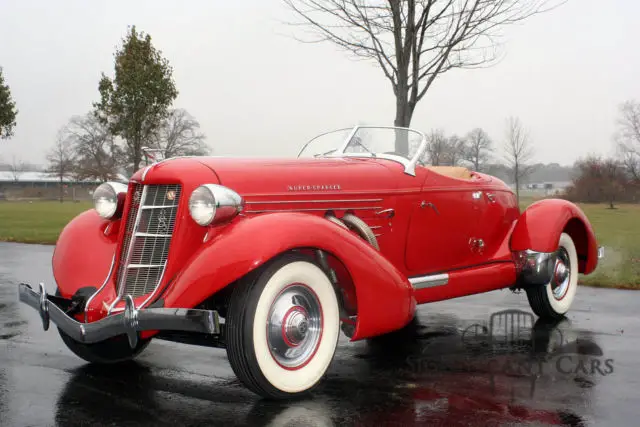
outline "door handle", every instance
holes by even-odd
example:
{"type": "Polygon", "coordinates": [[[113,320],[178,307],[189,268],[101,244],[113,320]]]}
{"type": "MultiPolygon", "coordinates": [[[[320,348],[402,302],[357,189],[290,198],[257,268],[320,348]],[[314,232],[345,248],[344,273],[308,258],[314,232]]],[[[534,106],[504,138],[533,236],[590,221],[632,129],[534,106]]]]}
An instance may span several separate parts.
{"type": "Polygon", "coordinates": [[[421,208],[429,207],[433,209],[438,215],[440,214],[438,210],[433,203],[429,202],[427,202],[423,200],[421,203],[421,208]]]}

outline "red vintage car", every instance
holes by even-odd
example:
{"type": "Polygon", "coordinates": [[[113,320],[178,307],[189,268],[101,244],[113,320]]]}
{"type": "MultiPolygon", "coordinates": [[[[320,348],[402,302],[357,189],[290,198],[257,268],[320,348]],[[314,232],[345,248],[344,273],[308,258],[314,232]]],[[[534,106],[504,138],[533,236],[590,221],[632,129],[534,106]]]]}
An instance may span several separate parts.
{"type": "Polygon", "coordinates": [[[333,358],[340,332],[355,341],[393,333],[408,324],[415,315],[416,305],[505,288],[525,290],[534,313],[545,318],[561,318],[570,307],[577,289],[579,275],[593,272],[602,254],[589,221],[578,207],[564,200],[542,200],[521,212],[511,189],[494,177],[462,167],[431,166],[424,161],[429,143],[422,132],[403,128],[358,126],[324,134],[307,143],[295,159],[242,159],[215,157],[186,157],[161,160],[136,172],[127,183],[106,182],[94,192],[95,208],[77,215],[61,232],[53,256],[53,271],[57,287],[55,295],[47,294],[44,286],[19,285],[20,300],[39,310],[45,331],[53,321],[69,350],[91,363],[112,363],[135,358],[154,338],[226,348],[230,364],[238,378],[255,393],[270,398],[288,398],[307,392],[320,382],[333,358]]]}

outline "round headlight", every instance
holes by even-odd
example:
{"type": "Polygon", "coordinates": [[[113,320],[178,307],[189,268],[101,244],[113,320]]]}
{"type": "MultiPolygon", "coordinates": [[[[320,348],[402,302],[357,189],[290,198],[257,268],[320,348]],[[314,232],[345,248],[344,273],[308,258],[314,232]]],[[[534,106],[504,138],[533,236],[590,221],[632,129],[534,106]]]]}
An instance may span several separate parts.
{"type": "Polygon", "coordinates": [[[195,222],[202,226],[206,226],[216,221],[216,223],[231,219],[237,215],[242,210],[243,204],[242,198],[234,191],[226,187],[214,184],[205,184],[194,190],[189,199],[189,209],[191,216],[195,222]]]}
{"type": "Polygon", "coordinates": [[[119,196],[122,194],[126,194],[127,186],[123,184],[115,182],[107,182],[100,185],[95,191],[93,195],[94,206],[96,211],[102,218],[109,219],[113,218],[118,213],[121,211],[122,204],[124,197],[119,196]]]}
{"type": "Polygon", "coordinates": [[[191,215],[195,222],[202,226],[205,226],[211,223],[214,217],[216,209],[215,203],[215,199],[211,191],[205,186],[200,186],[192,194],[189,201],[189,210],[191,215]]]}

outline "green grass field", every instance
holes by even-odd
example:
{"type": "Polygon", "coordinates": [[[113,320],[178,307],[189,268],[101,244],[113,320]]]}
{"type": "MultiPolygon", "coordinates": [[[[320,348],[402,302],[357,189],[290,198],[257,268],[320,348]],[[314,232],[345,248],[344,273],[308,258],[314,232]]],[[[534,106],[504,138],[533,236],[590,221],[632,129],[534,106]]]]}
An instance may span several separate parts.
{"type": "MultiPolygon", "coordinates": [[[[608,209],[606,205],[596,204],[596,205],[580,204],[593,225],[600,245],[605,246],[605,256],[593,274],[582,278],[582,283],[591,286],[616,287],[640,289],[640,205],[620,205],[615,209],[608,209]]],[[[54,244],[64,225],[79,213],[92,207],[91,202],[70,203],[46,202],[0,202],[0,241],[12,241],[16,242],[54,244]]],[[[523,198],[520,205],[524,208],[534,200],[530,198],[523,198]]]]}
{"type": "Polygon", "coordinates": [[[35,201],[31,202],[0,202],[0,241],[7,241],[29,243],[55,244],[61,229],[74,217],[83,211],[93,206],[92,202],[81,202],[77,203],[69,202],[60,203],[52,201],[48,202],[35,201]]]}
{"type": "MultiPolygon", "coordinates": [[[[593,226],[599,245],[605,247],[605,258],[600,260],[596,271],[589,275],[581,277],[581,284],[600,287],[615,287],[633,289],[640,289],[640,205],[617,205],[614,209],[610,209],[604,204],[578,204],[584,212],[593,226]]],[[[532,198],[521,198],[521,209],[525,208],[535,200],[532,198]]]]}

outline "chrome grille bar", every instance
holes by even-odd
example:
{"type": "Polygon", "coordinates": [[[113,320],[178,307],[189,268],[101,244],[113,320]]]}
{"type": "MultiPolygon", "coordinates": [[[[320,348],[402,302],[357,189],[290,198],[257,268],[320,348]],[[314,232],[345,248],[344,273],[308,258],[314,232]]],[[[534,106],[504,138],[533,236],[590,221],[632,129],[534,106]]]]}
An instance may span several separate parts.
{"type": "Polygon", "coordinates": [[[122,249],[118,280],[118,299],[122,299],[126,295],[137,297],[148,295],[152,296],[157,289],[163,277],[168,257],[169,248],[172,238],[179,204],[181,189],[180,185],[172,184],[168,185],[145,185],[139,198],[139,205],[136,205],[136,197],[132,197],[132,203],[127,220],[126,232],[122,249]]]}

